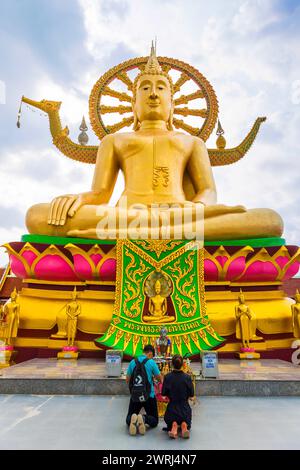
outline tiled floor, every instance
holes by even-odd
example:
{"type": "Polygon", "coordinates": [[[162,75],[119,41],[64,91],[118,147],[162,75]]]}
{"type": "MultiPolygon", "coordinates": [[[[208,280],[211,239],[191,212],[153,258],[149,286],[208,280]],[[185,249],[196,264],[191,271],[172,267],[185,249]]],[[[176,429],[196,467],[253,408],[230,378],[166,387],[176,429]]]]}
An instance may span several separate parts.
{"type": "Polygon", "coordinates": [[[111,450],[115,449],[128,450],[143,449],[148,450],[241,449],[300,449],[300,397],[270,397],[266,398],[240,397],[202,397],[193,408],[192,432],[190,440],[170,440],[162,430],[163,419],[157,428],[147,431],[146,436],[129,436],[125,423],[129,397],[74,396],[0,395],[0,449],[100,449],[111,450]]]}
{"type": "MultiPolygon", "coordinates": [[[[97,359],[79,359],[78,361],[68,360],[44,359],[33,359],[0,371],[0,378],[19,378],[64,379],[96,379],[106,377],[106,370],[104,360],[100,361],[97,359]]],[[[291,380],[296,381],[300,380],[300,368],[282,360],[254,360],[250,361],[228,360],[224,359],[219,361],[220,380],[273,380],[284,381],[291,380]]],[[[200,368],[200,363],[193,362],[192,367],[196,375],[199,376],[200,368]]],[[[126,371],[127,363],[123,363],[123,373],[126,371]]]]}

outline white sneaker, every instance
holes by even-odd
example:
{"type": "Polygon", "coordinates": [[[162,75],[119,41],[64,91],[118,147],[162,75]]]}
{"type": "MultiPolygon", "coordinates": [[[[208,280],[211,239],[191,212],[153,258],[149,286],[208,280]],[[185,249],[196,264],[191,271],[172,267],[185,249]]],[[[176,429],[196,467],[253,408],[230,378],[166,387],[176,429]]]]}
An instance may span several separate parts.
{"type": "Polygon", "coordinates": [[[140,413],[137,417],[137,426],[139,433],[139,434],[144,435],[146,431],[146,428],[144,420],[142,415],[140,413]]]}
{"type": "Polygon", "coordinates": [[[129,434],[132,435],[136,435],[137,433],[137,427],[138,415],[134,413],[135,414],[132,414],[129,427],[129,434]]]}

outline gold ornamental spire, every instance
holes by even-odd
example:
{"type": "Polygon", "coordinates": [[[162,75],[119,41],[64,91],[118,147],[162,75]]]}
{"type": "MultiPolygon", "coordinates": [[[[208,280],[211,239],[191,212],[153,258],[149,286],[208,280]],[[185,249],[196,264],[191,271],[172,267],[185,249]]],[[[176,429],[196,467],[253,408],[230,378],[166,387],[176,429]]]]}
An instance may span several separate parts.
{"type": "Polygon", "coordinates": [[[146,65],[143,73],[146,74],[160,74],[162,73],[162,69],[157,59],[156,54],[156,49],[154,46],[154,44],[152,40],[150,55],[148,61],[146,65]]]}

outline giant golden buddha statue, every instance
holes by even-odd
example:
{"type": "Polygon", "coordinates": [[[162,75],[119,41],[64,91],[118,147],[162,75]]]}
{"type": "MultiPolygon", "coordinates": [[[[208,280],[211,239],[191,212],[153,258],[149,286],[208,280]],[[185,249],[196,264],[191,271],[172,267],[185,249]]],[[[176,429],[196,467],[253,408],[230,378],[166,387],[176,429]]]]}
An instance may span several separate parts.
{"type": "MultiPolygon", "coordinates": [[[[145,67],[134,80],[132,90],[133,96],[132,107],[134,119],[132,132],[121,132],[111,133],[103,138],[98,149],[93,181],[91,190],[78,194],[66,194],[55,198],[52,202],[34,205],[27,213],[26,224],[30,233],[43,235],[91,238],[116,238],[125,236],[119,224],[112,233],[108,227],[100,236],[97,227],[100,220],[99,213],[109,215],[113,211],[118,221],[126,219],[129,225],[133,221],[141,207],[146,215],[143,219],[145,226],[149,226],[151,205],[163,205],[159,212],[161,216],[169,215],[168,221],[169,227],[169,238],[185,238],[180,230],[183,218],[179,217],[187,205],[193,213],[192,219],[186,223],[191,230],[195,229],[195,218],[200,212],[204,217],[204,236],[206,240],[220,240],[269,237],[281,236],[283,229],[282,219],[275,211],[268,209],[247,209],[240,205],[228,206],[217,204],[217,193],[208,152],[204,141],[199,137],[178,131],[173,129],[174,87],[171,77],[159,64],[153,45],[149,59],[145,67]],[[115,209],[107,206],[113,192],[119,170],[124,173],[125,187],[122,197],[115,209]]],[[[156,238],[150,230],[144,238],[156,238]]],[[[22,100],[42,109],[29,99],[22,100]]],[[[160,230],[165,222],[161,222],[160,230]]]]}

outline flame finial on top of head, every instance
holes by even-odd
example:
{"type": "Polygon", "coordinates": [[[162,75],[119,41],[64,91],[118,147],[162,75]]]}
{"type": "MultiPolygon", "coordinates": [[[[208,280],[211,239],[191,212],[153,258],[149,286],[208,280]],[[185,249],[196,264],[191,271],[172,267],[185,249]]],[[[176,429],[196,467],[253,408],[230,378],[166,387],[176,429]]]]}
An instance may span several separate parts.
{"type": "Polygon", "coordinates": [[[144,70],[144,73],[155,74],[160,74],[162,73],[162,69],[157,59],[156,54],[156,47],[154,47],[154,44],[152,40],[150,55],[147,63],[144,70]]]}

